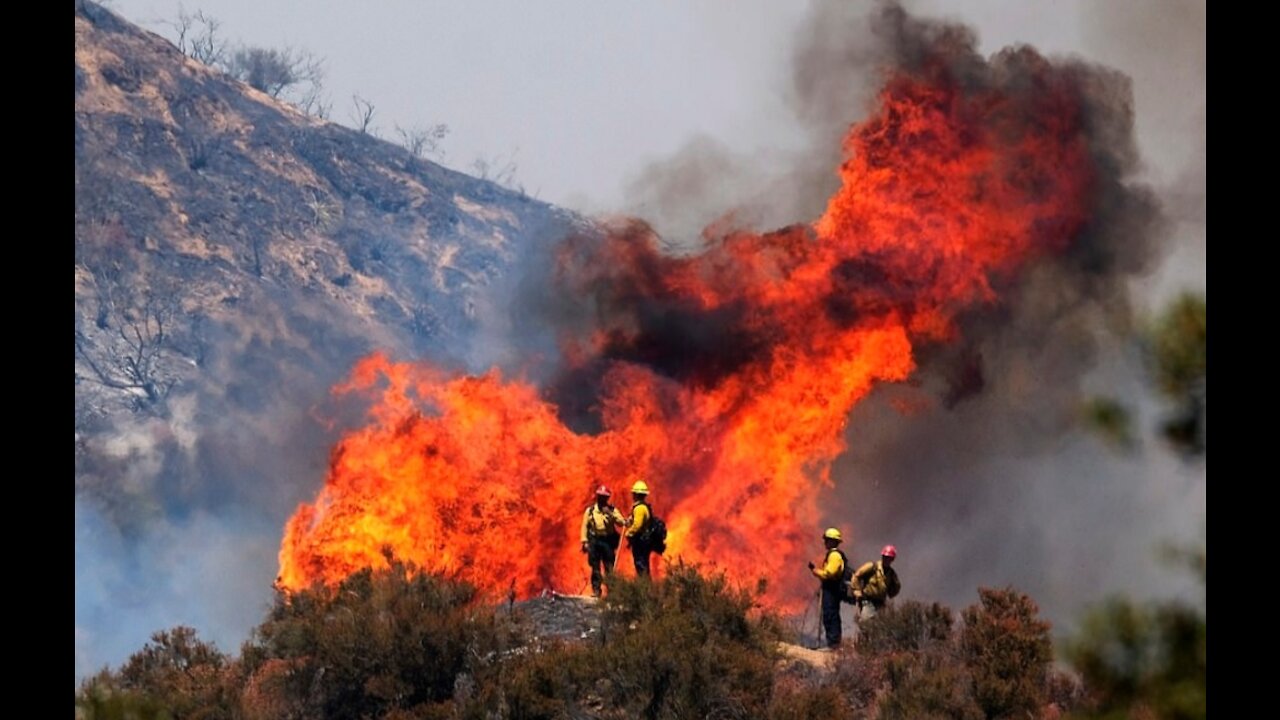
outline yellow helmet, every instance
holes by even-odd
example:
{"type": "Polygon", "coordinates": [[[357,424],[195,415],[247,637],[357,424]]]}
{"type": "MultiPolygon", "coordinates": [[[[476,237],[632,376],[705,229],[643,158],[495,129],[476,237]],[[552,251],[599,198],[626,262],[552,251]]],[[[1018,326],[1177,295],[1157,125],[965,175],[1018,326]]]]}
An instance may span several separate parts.
{"type": "Polygon", "coordinates": [[[649,494],[649,489],[646,483],[642,480],[638,480],[632,485],[631,492],[634,494],[649,494]]]}
{"type": "Polygon", "coordinates": [[[836,528],[832,527],[825,530],[823,537],[827,539],[833,539],[837,541],[842,541],[843,540],[841,532],[836,528]]]}

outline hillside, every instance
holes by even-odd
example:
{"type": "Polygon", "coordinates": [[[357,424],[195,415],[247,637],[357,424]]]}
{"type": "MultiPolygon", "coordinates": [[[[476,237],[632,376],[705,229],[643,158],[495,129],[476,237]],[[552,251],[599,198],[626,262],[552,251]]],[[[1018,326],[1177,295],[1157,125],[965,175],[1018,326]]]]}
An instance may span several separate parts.
{"type": "Polygon", "coordinates": [[[308,413],[357,357],[376,348],[414,357],[426,354],[463,364],[473,359],[470,339],[479,322],[477,308],[495,281],[540,242],[560,237],[574,218],[543,203],[415,157],[403,148],[334,124],[319,121],[185,56],[175,46],[92,3],[77,1],[75,19],[75,404],[77,497],[90,498],[123,525],[140,522],[160,504],[184,507],[194,498],[248,502],[283,509],[296,499],[291,491],[277,492],[282,475],[297,475],[281,450],[318,432],[308,413]]]}

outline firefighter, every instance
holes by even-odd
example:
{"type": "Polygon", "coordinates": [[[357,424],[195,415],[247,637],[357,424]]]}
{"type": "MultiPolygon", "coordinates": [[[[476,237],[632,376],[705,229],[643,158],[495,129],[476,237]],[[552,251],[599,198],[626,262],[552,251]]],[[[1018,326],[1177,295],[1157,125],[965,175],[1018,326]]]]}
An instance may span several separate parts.
{"type": "Polygon", "coordinates": [[[879,561],[865,563],[857,569],[853,577],[854,597],[858,607],[858,622],[872,618],[884,609],[888,599],[895,597],[900,593],[901,585],[896,571],[891,567],[896,557],[896,548],[892,545],[885,545],[881,552],[881,557],[879,561]]]}
{"type": "Polygon", "coordinates": [[[633,557],[637,578],[649,578],[649,564],[652,548],[645,533],[646,527],[653,513],[647,501],[649,489],[644,480],[637,480],[631,488],[633,503],[631,514],[627,521],[626,535],[633,557]]]}
{"type": "Polygon", "coordinates": [[[615,563],[616,552],[620,542],[619,528],[625,524],[625,520],[619,511],[609,503],[611,492],[607,486],[602,485],[597,488],[595,502],[586,508],[581,525],[581,549],[586,555],[591,568],[591,583],[593,596],[597,598],[601,597],[601,588],[605,574],[611,574],[615,563]]]}
{"type": "Polygon", "coordinates": [[[842,623],[840,615],[840,608],[844,590],[843,583],[847,559],[845,555],[838,547],[842,541],[842,534],[837,528],[831,527],[824,532],[823,537],[826,554],[821,568],[809,561],[808,566],[812,573],[821,583],[821,615],[828,647],[834,648],[840,644],[842,639],[842,623]]]}

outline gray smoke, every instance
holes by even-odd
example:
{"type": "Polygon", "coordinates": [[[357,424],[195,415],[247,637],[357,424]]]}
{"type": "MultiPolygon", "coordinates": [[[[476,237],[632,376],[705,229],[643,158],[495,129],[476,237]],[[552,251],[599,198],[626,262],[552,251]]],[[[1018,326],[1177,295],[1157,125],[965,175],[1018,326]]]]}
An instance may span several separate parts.
{"type": "Polygon", "coordinates": [[[1122,68],[1133,79],[1136,134],[1147,174],[1165,202],[1166,213],[1173,225],[1169,237],[1167,258],[1157,272],[1137,286],[1140,293],[1159,302],[1187,288],[1204,290],[1206,283],[1207,122],[1206,3],[1202,0],[1138,0],[1134,2],[1113,3],[1094,0],[1083,15],[1084,42],[1092,59],[1122,68]]]}
{"type": "Polygon", "coordinates": [[[95,504],[77,497],[75,504],[75,677],[80,678],[99,670],[105,661],[117,662],[140,649],[151,633],[178,625],[190,625],[225,650],[235,650],[248,628],[260,621],[265,610],[277,564],[275,556],[279,531],[278,522],[267,514],[240,507],[215,513],[201,512],[158,519],[137,533],[126,533],[95,504]]]}
{"type": "MultiPolygon", "coordinates": [[[[1097,217],[1079,243],[1063,256],[1042,263],[1003,291],[1003,303],[964,316],[960,344],[919,349],[920,370],[909,384],[881,388],[855,409],[849,423],[848,452],[835,466],[837,488],[827,521],[853,531],[852,554],[873,560],[882,544],[897,543],[907,595],[961,604],[973,601],[977,586],[1013,584],[1033,594],[1060,627],[1069,627],[1083,605],[1119,591],[1143,596],[1192,592],[1192,583],[1156,560],[1162,543],[1196,541],[1206,519],[1204,462],[1185,462],[1165,450],[1152,432],[1161,406],[1150,390],[1135,334],[1143,314],[1176,290],[1204,288],[1205,159],[1203,2],[1099,4],[1084,18],[1096,59],[1123,66],[1131,75],[1070,57],[1052,61],[1078,78],[1086,93],[1095,161],[1102,170],[1097,217]],[[1132,423],[1141,440],[1136,448],[1117,451],[1087,432],[1081,421],[1082,403],[1093,394],[1118,397],[1135,411],[1132,423]]],[[[977,50],[977,34],[959,24],[914,18],[895,3],[866,4],[818,1],[796,37],[789,95],[803,149],[784,158],[744,156],[704,139],[693,140],[675,156],[647,167],[631,181],[635,209],[667,237],[694,238],[700,225],[728,222],[757,229],[818,217],[835,187],[841,140],[850,122],[865,115],[886,67],[910,67],[940,50],[957,75],[1017,71],[1018,47],[984,58],[977,50]]]]}
{"type": "MultiPolygon", "coordinates": [[[[922,351],[916,387],[884,387],[853,411],[848,432],[850,451],[837,465],[840,504],[829,519],[852,525],[857,555],[873,560],[881,544],[897,543],[908,595],[959,604],[972,602],[976,586],[1013,584],[1034,595],[1061,630],[1070,627],[1082,606],[1115,592],[1144,596],[1193,593],[1193,583],[1156,560],[1163,543],[1202,541],[1205,518],[1205,468],[1202,462],[1184,462],[1165,450],[1152,433],[1161,404],[1152,395],[1134,332],[1157,274],[1178,278],[1161,289],[1204,288],[1203,11],[1164,13],[1164,3],[1144,7],[1106,5],[1156,41],[1136,65],[1146,70],[1137,83],[1117,72],[1069,58],[1056,61],[1087,78],[1094,157],[1107,176],[1100,188],[1100,213],[1084,238],[1064,256],[1042,264],[1012,288],[1002,307],[967,317],[961,345],[922,351]],[[1083,401],[1094,393],[1118,397],[1136,410],[1133,429],[1143,437],[1137,448],[1120,453],[1085,432],[1079,417],[1083,401]],[[1158,137],[1137,134],[1144,112],[1160,114],[1165,103],[1186,97],[1194,109],[1198,95],[1200,112],[1167,131],[1191,143],[1180,155],[1161,154],[1173,171],[1152,173],[1140,150],[1160,152],[1158,137]],[[1173,46],[1187,49],[1171,68],[1162,59],[1173,46]]],[[[962,29],[912,20],[890,7],[881,26],[899,58],[909,58],[920,38],[950,34],[960,48],[973,42],[962,29]]],[[[1117,46],[1134,47],[1125,32],[1110,35],[1117,46]]],[[[1092,20],[1108,30],[1120,27],[1104,14],[1092,20]]],[[[820,22],[825,28],[841,21],[837,8],[820,22]]]]}
{"type": "Polygon", "coordinates": [[[850,124],[868,113],[891,53],[882,34],[875,31],[877,8],[865,3],[818,2],[797,32],[791,59],[790,85],[782,90],[792,112],[797,139],[787,138],[789,148],[753,153],[736,152],[707,137],[695,137],[671,157],[656,161],[635,174],[626,185],[630,205],[624,209],[649,221],[668,240],[681,244],[696,238],[704,227],[721,222],[745,229],[767,230],[818,217],[840,182],[836,173],[842,158],[841,141],[850,124]]]}
{"type": "Polygon", "coordinates": [[[324,400],[330,385],[345,374],[364,346],[348,338],[340,342],[331,336],[333,356],[314,362],[305,373],[271,354],[270,348],[242,345],[227,337],[213,341],[204,374],[167,400],[165,415],[116,413],[88,426],[78,439],[75,511],[75,677],[79,679],[140,649],[152,633],[181,624],[193,627],[225,651],[234,651],[271,602],[282,523],[296,505],[310,496],[325,471],[329,451],[339,429],[358,415],[352,410],[324,400]]]}

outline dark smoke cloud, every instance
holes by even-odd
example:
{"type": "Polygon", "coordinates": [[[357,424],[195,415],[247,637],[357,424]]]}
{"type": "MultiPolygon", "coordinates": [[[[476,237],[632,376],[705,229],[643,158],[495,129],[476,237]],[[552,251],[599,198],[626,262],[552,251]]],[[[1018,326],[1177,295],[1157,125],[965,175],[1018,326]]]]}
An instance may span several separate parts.
{"type": "MultiPolygon", "coordinates": [[[[1138,63],[1166,103],[1182,92],[1192,107],[1185,120],[1163,130],[1192,144],[1168,181],[1152,176],[1136,131],[1135,86],[1125,73],[1076,58],[1049,59],[1079,87],[1089,126],[1090,151],[1099,171],[1094,219],[1068,252],[1043,260],[1000,288],[1001,303],[962,315],[960,343],[918,348],[919,371],[909,384],[882,388],[855,409],[849,424],[849,453],[836,464],[837,496],[827,520],[853,529],[855,554],[871,559],[883,542],[899,543],[911,595],[957,603],[971,602],[976,586],[1014,583],[1035,594],[1056,621],[1069,625],[1082,605],[1115,590],[1147,595],[1190,589],[1153,559],[1162,542],[1193,540],[1204,519],[1204,466],[1180,462],[1150,439],[1130,454],[1114,452],[1083,431],[1079,417],[1083,401],[1093,393],[1117,395],[1137,409],[1134,421],[1140,432],[1154,426],[1156,412],[1133,335],[1144,301],[1133,294],[1171,256],[1203,275],[1203,250],[1196,266],[1194,224],[1204,224],[1203,4],[1183,3],[1142,32],[1159,38],[1138,63]],[[1184,44],[1173,73],[1161,70],[1161,56],[1184,44]]],[[[797,35],[790,97],[804,149],[783,159],[741,155],[701,137],[634,177],[630,186],[635,208],[675,254],[695,250],[699,226],[765,228],[819,216],[838,183],[835,173],[847,124],[865,115],[887,67],[914,69],[940,58],[962,83],[1000,82],[1014,88],[1044,60],[1024,45],[983,57],[970,27],[912,17],[895,3],[866,4],[819,1],[797,35]]],[[[676,355],[696,362],[708,346],[741,347],[732,316],[707,317],[645,297],[643,310],[628,309],[646,341],[639,347],[609,347],[604,357],[645,363],[661,374],[687,381],[707,364],[667,362],[676,355]]],[[[578,366],[549,385],[566,418],[587,430],[602,366],[578,366]]],[[[1092,21],[1117,46],[1151,14],[1163,4],[1101,11],[1092,21]]],[[[562,300],[553,318],[563,328],[591,327],[603,310],[562,300]]],[[[611,285],[607,295],[619,303],[642,295],[611,285]]],[[[849,269],[858,285],[874,282],[862,267],[849,269]]],[[[1143,107],[1158,113],[1164,103],[1148,100],[1143,107]]]]}
{"type": "MultiPolygon", "coordinates": [[[[1133,281],[1151,273],[1166,256],[1172,226],[1155,191],[1140,183],[1144,168],[1134,133],[1133,85],[1127,75],[1076,60],[1058,60],[1083,86],[1091,125],[1091,152],[1103,174],[1097,191],[1099,212],[1086,233],[1067,253],[1044,262],[1002,291],[1006,301],[963,318],[961,344],[922,349],[915,385],[883,388],[855,409],[849,424],[849,453],[836,464],[839,503],[828,519],[852,526],[857,554],[871,560],[882,543],[898,543],[903,573],[914,585],[907,594],[959,604],[972,601],[975,586],[1013,583],[1033,593],[1056,621],[1068,626],[1082,605],[1113,591],[1145,595],[1189,589],[1153,559],[1159,543],[1192,539],[1204,520],[1204,468],[1179,462],[1149,442],[1130,455],[1117,455],[1081,431],[1078,409],[1091,391],[1118,395],[1141,409],[1134,421],[1140,429],[1154,426],[1153,405],[1130,334],[1134,324],[1133,281]]],[[[897,62],[912,64],[925,46],[941,41],[960,67],[979,68],[988,62],[976,54],[974,34],[955,25],[916,20],[890,5],[873,25],[883,49],[897,62]]],[[[830,2],[818,8],[813,22],[826,28],[843,26],[855,37],[846,9],[830,2]]],[[[990,65],[1000,71],[1023,50],[1011,47],[990,58],[990,65]]],[[[837,63],[843,56],[830,51],[817,55],[837,63]]]]}
{"type": "MultiPolygon", "coordinates": [[[[915,19],[893,4],[866,19],[843,5],[826,5],[800,35],[808,44],[798,53],[795,95],[798,115],[828,144],[823,154],[831,155],[847,125],[821,120],[835,109],[825,95],[833,81],[868,66],[939,78],[975,94],[996,90],[1004,101],[997,121],[1005,132],[1017,132],[1037,120],[1048,83],[1070,88],[1085,118],[1084,129],[1096,171],[1089,224],[1067,251],[1016,277],[994,280],[1005,302],[962,316],[962,343],[921,349],[924,370],[947,377],[946,406],[952,406],[986,387],[1000,353],[1017,358],[1072,330],[1071,346],[1082,349],[1092,342],[1096,314],[1122,330],[1129,316],[1127,279],[1149,268],[1164,228],[1153,193],[1132,182],[1139,158],[1133,139],[1130,82],[1115,71],[1074,61],[1062,62],[1049,74],[1048,61],[1028,47],[1009,48],[986,60],[977,52],[975,33],[959,25],[915,19]],[[841,53],[835,39],[842,37],[856,49],[841,53]]],[[[622,360],[647,365],[657,373],[696,386],[712,385],[736,368],[768,354],[788,336],[765,311],[726,304],[709,311],[694,297],[670,293],[664,276],[681,268],[666,255],[641,249],[663,245],[648,223],[633,221],[607,224],[608,250],[592,235],[568,243],[567,281],[553,287],[564,300],[557,325],[563,328],[579,302],[587,307],[570,326],[605,332],[602,360],[622,360]]],[[[893,256],[853,257],[836,266],[827,317],[840,328],[888,308],[906,305],[931,280],[895,271],[893,256]]],[[[729,170],[734,163],[699,143],[663,168],[650,168],[647,175],[654,191],[668,185],[664,207],[681,198],[698,201],[712,171],[729,170]]],[[[1055,371],[1064,378],[1079,378],[1093,362],[1092,353],[1076,352],[1055,371]]],[[[824,183],[812,182],[808,188],[815,209],[829,196],[824,183]]],[[[598,386],[577,368],[570,381],[556,386],[598,386]]],[[[851,106],[854,93],[836,94],[835,106],[851,106]]],[[[828,157],[822,164],[828,176],[839,163],[828,157]]],[[[805,233],[800,229],[779,231],[784,246],[789,233],[805,233]]]]}
{"type": "Polygon", "coordinates": [[[1083,15],[1084,44],[1092,58],[1122,68],[1133,79],[1138,140],[1147,173],[1165,202],[1166,212],[1174,224],[1168,245],[1169,257],[1157,272],[1140,289],[1158,303],[1187,288],[1203,290],[1206,286],[1207,110],[1206,3],[1202,0],[1138,0],[1122,3],[1094,1],[1083,15]]]}

